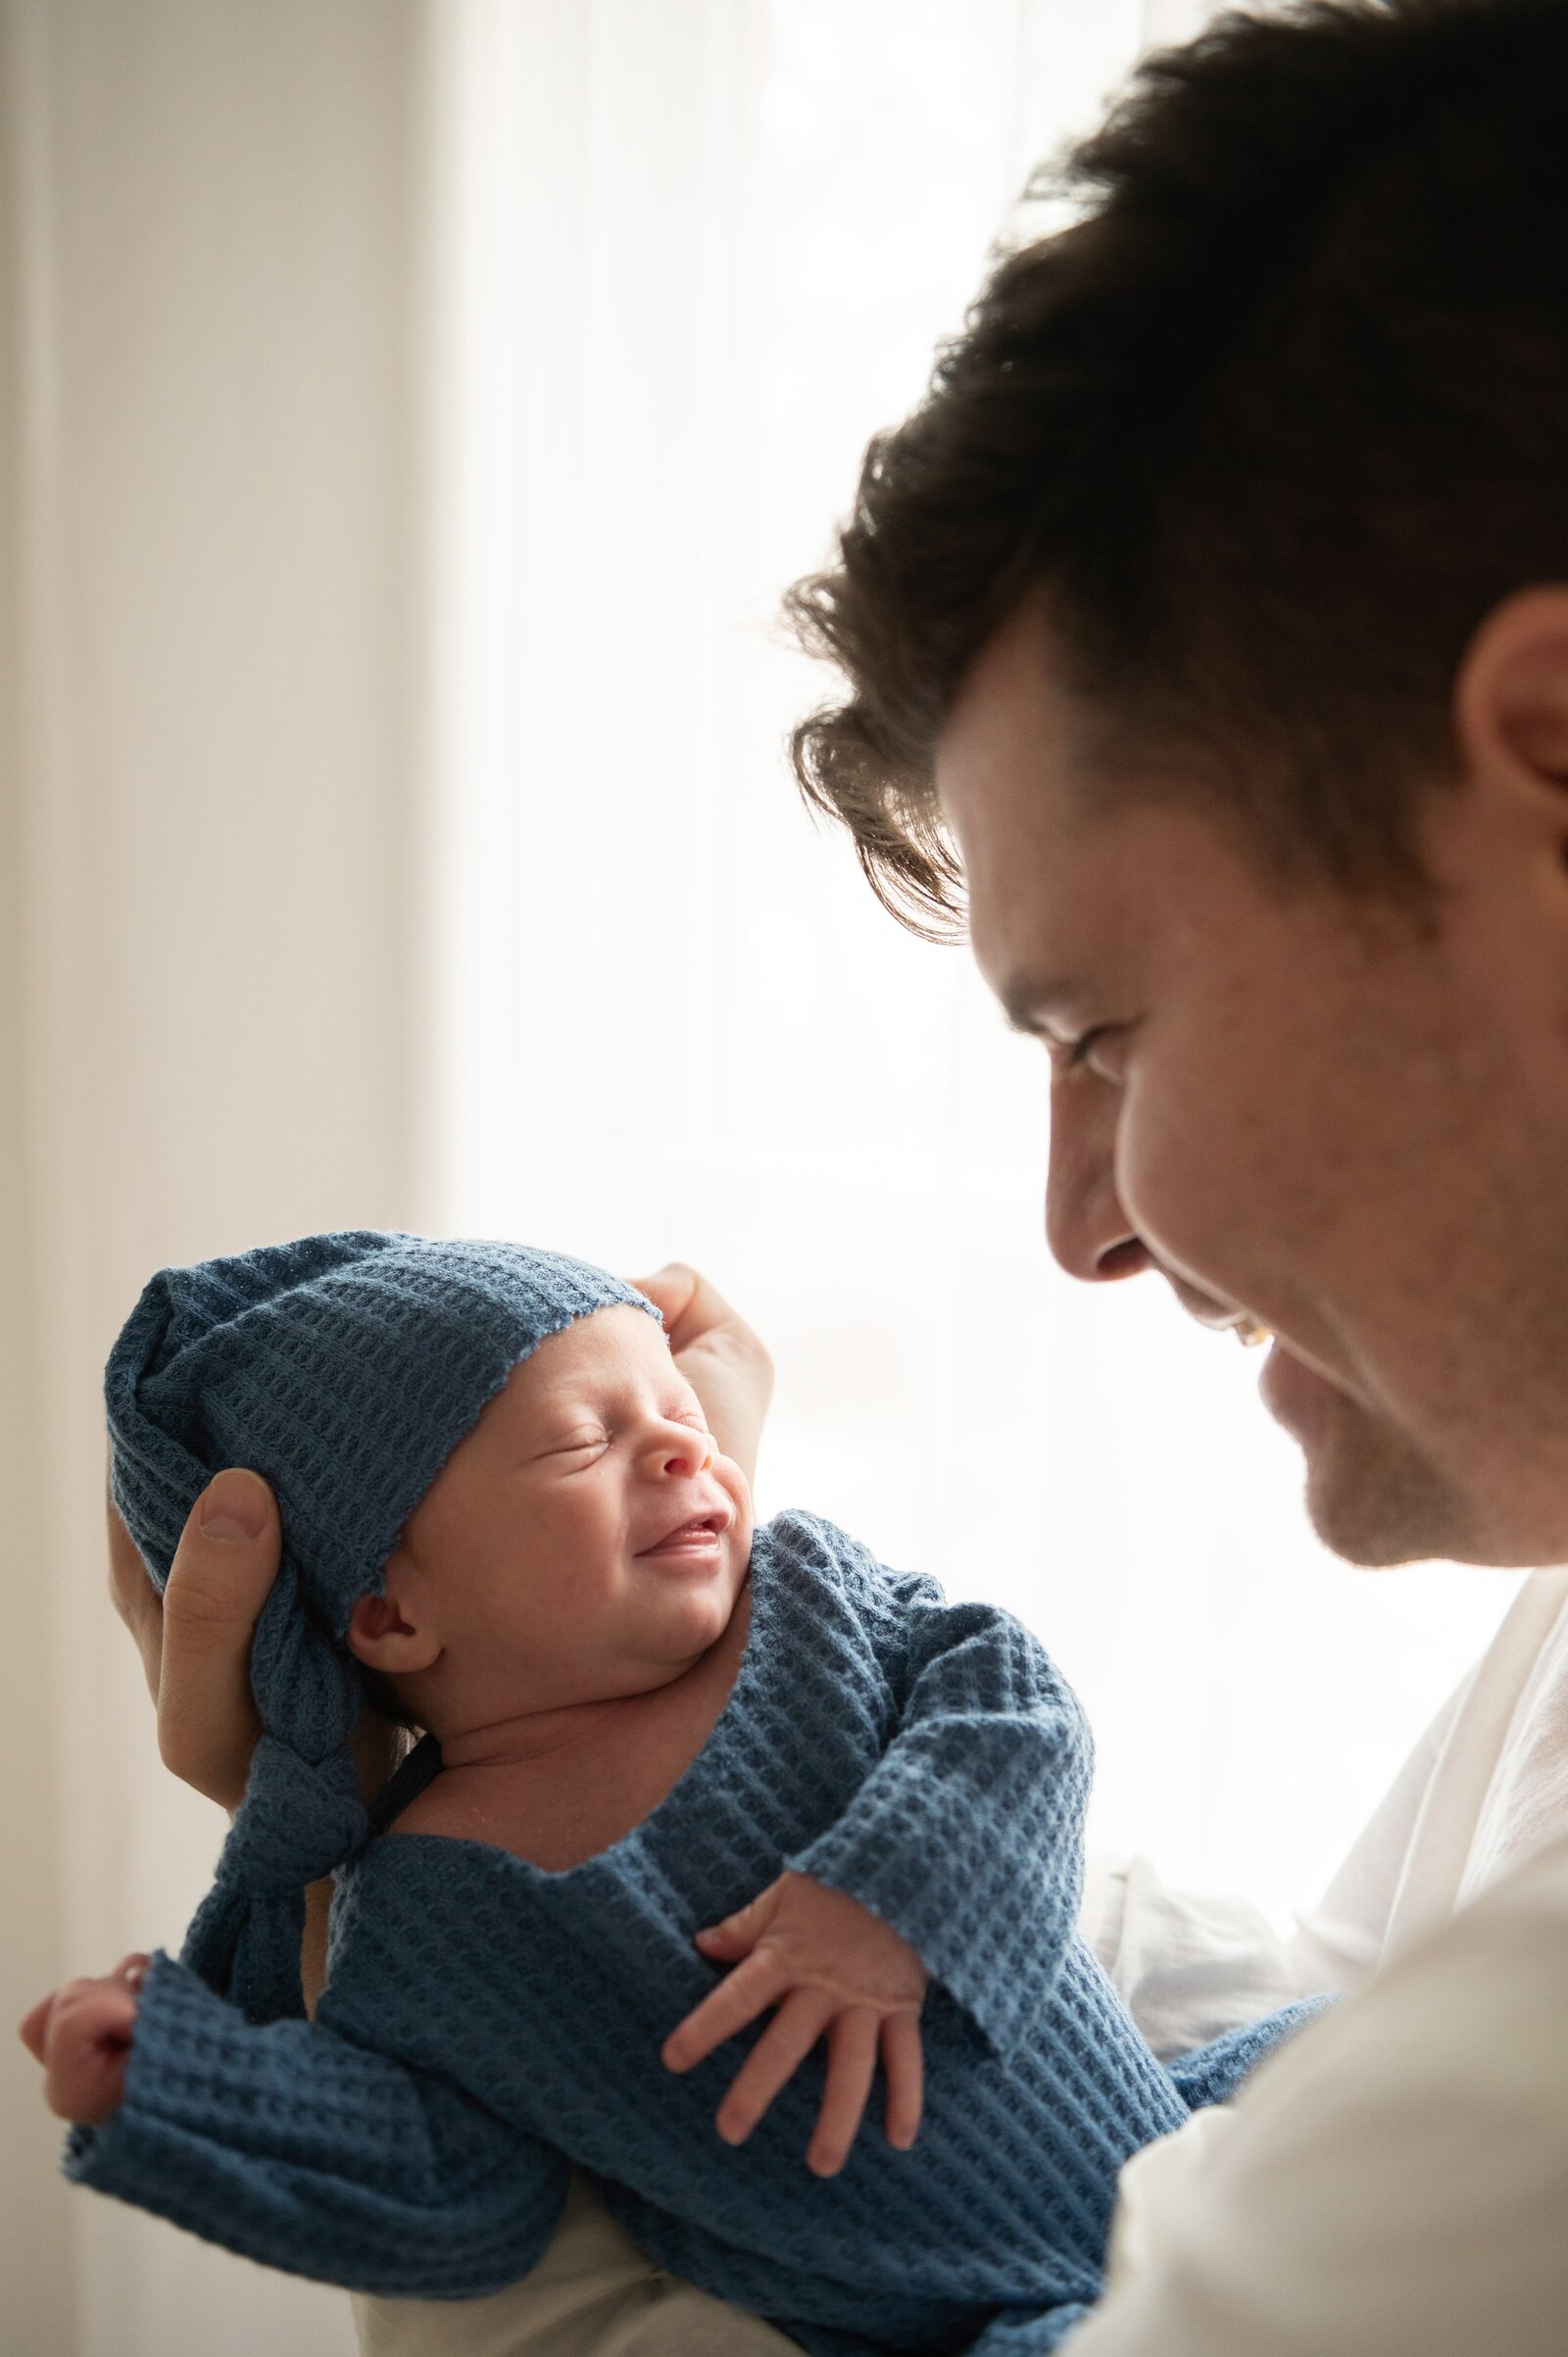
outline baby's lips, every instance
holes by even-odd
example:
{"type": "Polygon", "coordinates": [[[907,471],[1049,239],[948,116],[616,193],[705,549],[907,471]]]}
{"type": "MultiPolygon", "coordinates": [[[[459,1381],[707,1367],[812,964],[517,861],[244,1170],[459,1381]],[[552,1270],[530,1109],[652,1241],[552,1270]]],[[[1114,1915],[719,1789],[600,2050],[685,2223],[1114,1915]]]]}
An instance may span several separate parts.
{"type": "Polygon", "coordinates": [[[723,1538],[735,1519],[733,1510],[726,1499],[721,1506],[714,1506],[685,1515],[648,1543],[638,1553],[648,1553],[661,1549],[684,1533],[705,1529],[717,1538],[723,1538]]]}

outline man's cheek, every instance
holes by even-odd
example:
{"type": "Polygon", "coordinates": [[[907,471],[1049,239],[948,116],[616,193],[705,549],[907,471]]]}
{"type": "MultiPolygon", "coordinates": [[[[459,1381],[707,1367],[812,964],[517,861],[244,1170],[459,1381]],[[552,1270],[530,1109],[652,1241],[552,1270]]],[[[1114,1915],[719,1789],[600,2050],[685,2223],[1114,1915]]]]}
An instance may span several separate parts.
{"type": "Polygon", "coordinates": [[[1245,1185],[1223,1129],[1207,1129],[1191,1108],[1171,1105],[1130,1086],[1117,1138],[1116,1180],[1118,1197],[1135,1232],[1163,1267],[1195,1287],[1226,1301],[1234,1300],[1234,1266],[1250,1233],[1245,1185]]]}

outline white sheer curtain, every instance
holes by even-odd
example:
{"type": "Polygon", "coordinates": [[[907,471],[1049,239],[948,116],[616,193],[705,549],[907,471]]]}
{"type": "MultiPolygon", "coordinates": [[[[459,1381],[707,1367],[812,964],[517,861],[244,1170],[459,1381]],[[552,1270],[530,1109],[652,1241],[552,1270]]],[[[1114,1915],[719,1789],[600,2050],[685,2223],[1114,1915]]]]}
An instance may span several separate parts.
{"type": "MultiPolygon", "coordinates": [[[[0,0],[0,1459],[7,1497],[3,1992],[11,2019],[54,1982],[178,1934],[217,1853],[217,1814],[161,1772],[139,1676],[102,1596],[100,1369],[110,1338],[153,1266],[336,1222],[514,1231],[634,1267],[676,1252],[707,1266],[763,1329],[781,1369],[760,1492],[831,1512],[885,1552],[1023,1612],[1079,1681],[1100,1731],[1102,1835],[1281,1906],[1306,1893],[1403,1744],[1501,1607],[1501,1583],[1433,1570],[1374,1583],[1323,1560],[1301,1532],[1293,1454],[1259,1417],[1241,1354],[1187,1329],[1152,1286],[1095,1300],[1054,1274],[1040,1241],[1043,1074],[987,1005],[964,957],[905,939],[869,899],[845,845],[807,824],[777,752],[786,724],[820,688],[771,631],[780,586],[824,554],[866,435],[912,400],[1037,153],[1084,123],[1144,41],[1192,29],[1186,0],[0,0]]],[[[342,2357],[343,2303],[60,2185],[31,2064],[1,2040],[0,2341],[20,2357],[342,2357]]]]}
{"type": "Polygon", "coordinates": [[[1035,1049],[1004,1034],[964,955],[904,939],[862,886],[846,841],[810,827],[784,775],[779,739],[821,686],[771,628],[780,586],[822,557],[867,435],[918,396],[937,338],[955,329],[1032,161],[1090,121],[1146,37],[1192,30],[1203,10],[1031,0],[682,0],[662,7],[466,0],[446,11],[442,582],[442,1213],[453,1226],[548,1236],[629,1269],[676,1253],[704,1264],[757,1319],[780,1361],[779,1398],[760,1473],[761,1503],[816,1505],[900,1561],[1010,1604],[1049,1641],[1085,1694],[1100,1737],[1097,1834],[1200,1883],[1240,1887],[1279,1911],[1307,1901],[1410,1739],[1498,1616],[1513,1582],[1431,1569],[1376,1581],[1326,1558],[1302,1526],[1298,1458],[1251,1398],[1256,1361],[1191,1327],[1152,1282],[1094,1296],[1056,1274],[1043,1251],[1044,1071],[1035,1049]]]}

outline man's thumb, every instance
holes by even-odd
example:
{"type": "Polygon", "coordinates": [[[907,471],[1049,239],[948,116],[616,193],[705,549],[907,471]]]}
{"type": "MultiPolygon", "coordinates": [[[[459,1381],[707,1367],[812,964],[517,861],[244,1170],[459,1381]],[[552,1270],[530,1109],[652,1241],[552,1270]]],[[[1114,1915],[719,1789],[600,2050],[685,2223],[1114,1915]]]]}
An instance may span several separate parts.
{"type": "Polygon", "coordinates": [[[245,1791],[250,1755],[261,1729],[248,1679],[252,1634],[278,1568],[282,1538],[276,1508],[267,1485],[254,1472],[230,1467],[215,1477],[191,1513],[176,1550],[164,1596],[161,1674],[158,1687],[159,1742],[164,1763],[184,1780],[231,1809],[245,1791]]]}

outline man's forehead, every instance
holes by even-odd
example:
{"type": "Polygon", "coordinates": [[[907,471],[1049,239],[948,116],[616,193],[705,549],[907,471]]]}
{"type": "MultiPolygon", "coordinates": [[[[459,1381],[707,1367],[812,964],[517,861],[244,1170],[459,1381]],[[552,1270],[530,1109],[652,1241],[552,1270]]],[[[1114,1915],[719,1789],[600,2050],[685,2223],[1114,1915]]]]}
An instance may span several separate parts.
{"type": "Polygon", "coordinates": [[[1173,752],[1159,762],[1141,755],[1065,681],[1049,614],[1025,606],[997,631],[967,672],[936,748],[935,778],[943,813],[960,854],[975,961],[1015,1027],[1094,994],[1106,968],[1147,962],[1159,942],[1200,961],[1220,909],[1256,911],[1276,889],[1222,817],[1198,777],[1183,791],[1173,752]]]}
{"type": "Polygon", "coordinates": [[[1075,939],[1102,922],[1116,882],[1102,810],[1097,810],[1090,778],[1082,711],[1053,674],[1048,623],[1036,609],[1024,608],[991,638],[966,673],[935,750],[935,781],[944,815],[958,848],[964,871],[971,944],[977,962],[1009,1017],[1019,1026],[1049,1000],[1069,1000],[1077,987],[1075,939]]]}
{"type": "Polygon", "coordinates": [[[1068,793],[1084,734],[1082,710],[1057,677],[1049,621],[1033,601],[1019,608],[984,644],[962,677],[934,749],[937,792],[955,826],[960,830],[996,804],[1059,805],[1056,816],[1065,816],[1078,798],[1068,793]]]}

